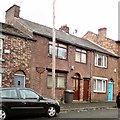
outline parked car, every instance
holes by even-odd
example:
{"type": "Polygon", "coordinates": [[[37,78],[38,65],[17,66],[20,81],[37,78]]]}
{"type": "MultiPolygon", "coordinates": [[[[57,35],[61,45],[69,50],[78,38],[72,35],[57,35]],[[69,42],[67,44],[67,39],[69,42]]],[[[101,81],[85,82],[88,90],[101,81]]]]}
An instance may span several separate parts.
{"type": "Polygon", "coordinates": [[[53,117],[57,115],[56,114],[60,112],[60,106],[58,101],[51,99],[45,98],[33,90],[29,88],[0,88],[0,103],[2,103],[0,108],[0,119],[4,120],[8,117],[16,115],[24,116],[23,115],[41,114],[45,114],[49,117],[53,117]]]}

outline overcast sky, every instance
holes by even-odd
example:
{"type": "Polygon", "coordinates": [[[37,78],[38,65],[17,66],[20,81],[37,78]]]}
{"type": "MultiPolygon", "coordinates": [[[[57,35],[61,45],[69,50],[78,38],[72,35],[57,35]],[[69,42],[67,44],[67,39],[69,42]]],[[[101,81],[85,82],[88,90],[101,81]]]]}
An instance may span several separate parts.
{"type": "MultiPolygon", "coordinates": [[[[55,15],[56,19],[55,25],[58,30],[62,24],[63,25],[68,24],[66,25],[70,27],[70,31],[72,34],[76,28],[78,32],[78,36],[82,37],[87,31],[91,31],[95,33],[98,33],[98,29],[101,28],[106,27],[107,29],[107,37],[112,39],[114,40],[118,40],[118,1],[120,0],[56,0],[55,15]]],[[[18,5],[22,8],[20,8],[21,12],[20,13],[20,17],[24,18],[37,23],[45,25],[49,27],[52,27],[52,6],[53,0],[1,0],[0,9],[0,22],[4,22],[5,20],[5,12],[8,8],[14,4],[18,5]]]]}

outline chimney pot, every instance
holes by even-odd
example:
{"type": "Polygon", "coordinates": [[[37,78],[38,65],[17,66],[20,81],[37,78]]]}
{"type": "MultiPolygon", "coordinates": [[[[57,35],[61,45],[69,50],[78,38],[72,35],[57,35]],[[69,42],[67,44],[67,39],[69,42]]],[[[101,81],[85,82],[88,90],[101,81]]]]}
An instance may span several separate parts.
{"type": "Polygon", "coordinates": [[[59,30],[63,30],[64,32],[69,33],[69,27],[66,25],[64,25],[60,27],[59,30]]]}

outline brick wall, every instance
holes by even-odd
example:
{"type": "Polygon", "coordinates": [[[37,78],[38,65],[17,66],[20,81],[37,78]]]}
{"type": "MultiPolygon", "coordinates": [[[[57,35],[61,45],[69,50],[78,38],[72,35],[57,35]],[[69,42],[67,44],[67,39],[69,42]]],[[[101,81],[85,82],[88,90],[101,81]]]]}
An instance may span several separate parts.
{"type": "Polygon", "coordinates": [[[116,54],[118,54],[118,44],[116,44],[116,42],[114,40],[110,39],[105,36],[104,36],[90,32],[88,32],[82,37],[88,40],[92,41],[98,44],[107,49],[116,54]]]}

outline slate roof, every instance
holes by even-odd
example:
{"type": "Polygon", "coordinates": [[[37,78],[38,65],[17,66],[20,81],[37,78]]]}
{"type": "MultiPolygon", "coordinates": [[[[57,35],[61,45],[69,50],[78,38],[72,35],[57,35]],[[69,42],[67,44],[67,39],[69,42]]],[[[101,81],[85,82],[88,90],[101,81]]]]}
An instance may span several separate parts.
{"type": "MultiPolygon", "coordinates": [[[[92,50],[107,54],[113,56],[118,57],[117,55],[111,52],[97,44],[82,38],[77,37],[73,35],[67,33],[60,30],[56,30],[56,38],[57,40],[65,43],[70,44],[77,46],[82,47],[89,50],[92,50]]],[[[16,20],[26,27],[32,32],[46,37],[52,38],[52,28],[46,26],[33,22],[27,20],[22,18],[16,18],[16,20]]]]}
{"type": "Polygon", "coordinates": [[[31,40],[35,40],[34,39],[22,32],[16,28],[12,26],[5,23],[0,22],[0,32],[4,34],[14,35],[15,36],[27,39],[31,40]]]}

